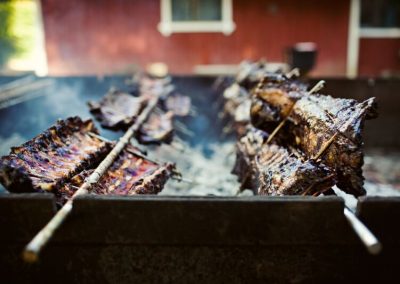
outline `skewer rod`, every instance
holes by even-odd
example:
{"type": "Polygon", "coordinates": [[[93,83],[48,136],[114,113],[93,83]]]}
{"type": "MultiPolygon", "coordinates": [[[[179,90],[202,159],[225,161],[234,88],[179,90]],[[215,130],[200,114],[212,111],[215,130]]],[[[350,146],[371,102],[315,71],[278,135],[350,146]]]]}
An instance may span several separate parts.
{"type": "Polygon", "coordinates": [[[93,184],[97,183],[100,178],[106,171],[115,159],[124,148],[132,137],[139,129],[142,124],[146,121],[149,115],[159,101],[159,95],[156,95],[149,103],[139,116],[135,122],[119,140],[119,141],[112,150],[91,175],[86,180],[83,185],[79,188],[67,202],[55,215],[47,224],[31,241],[25,248],[23,254],[23,259],[28,262],[33,262],[37,261],[40,251],[53,235],[56,230],[60,227],[72,210],[73,204],[73,200],[78,196],[87,194],[93,184]]]}
{"type": "Polygon", "coordinates": [[[379,241],[374,235],[358,218],[353,212],[346,207],[344,209],[344,214],[349,223],[355,232],[363,243],[367,249],[370,254],[376,255],[380,253],[382,249],[382,245],[379,241]]]}

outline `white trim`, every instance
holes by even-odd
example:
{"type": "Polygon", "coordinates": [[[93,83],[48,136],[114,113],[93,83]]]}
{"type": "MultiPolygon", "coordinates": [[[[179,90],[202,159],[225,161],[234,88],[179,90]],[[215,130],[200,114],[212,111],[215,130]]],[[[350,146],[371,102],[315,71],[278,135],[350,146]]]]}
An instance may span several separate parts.
{"type": "Polygon", "coordinates": [[[359,30],[360,14],[361,8],[360,4],[360,0],[351,0],[350,5],[349,29],[348,34],[347,60],[347,66],[346,71],[347,77],[351,78],[355,78],[357,76],[358,72],[359,48],[359,36],[360,28],[359,30]]]}
{"type": "Polygon", "coordinates": [[[360,32],[359,34],[361,38],[400,38],[400,28],[360,28],[360,32]]]}
{"type": "Polygon", "coordinates": [[[161,21],[158,25],[158,30],[165,36],[169,36],[173,33],[182,33],[205,32],[221,32],[227,35],[231,34],[235,29],[235,25],[232,18],[232,0],[222,0],[222,21],[178,21],[172,22],[172,10],[171,0],[160,0],[161,17],[161,21]]]}
{"type": "Polygon", "coordinates": [[[35,71],[36,75],[39,76],[46,76],[48,73],[48,64],[46,51],[45,36],[44,31],[43,14],[41,2],[40,0],[36,0],[37,10],[38,15],[37,17],[38,25],[37,25],[39,30],[38,32],[39,42],[38,51],[38,55],[40,63],[37,67],[35,71]]]}

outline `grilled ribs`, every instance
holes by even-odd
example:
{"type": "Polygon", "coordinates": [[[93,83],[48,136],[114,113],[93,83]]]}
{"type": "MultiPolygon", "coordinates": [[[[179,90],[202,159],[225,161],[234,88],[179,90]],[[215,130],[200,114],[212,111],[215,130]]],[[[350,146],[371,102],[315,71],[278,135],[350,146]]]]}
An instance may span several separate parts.
{"type": "Polygon", "coordinates": [[[91,112],[103,127],[115,130],[125,130],[135,122],[135,120],[151,99],[156,96],[160,96],[157,107],[157,112],[152,112],[147,120],[136,135],[137,140],[143,144],[153,144],[170,143],[173,138],[173,116],[185,116],[189,114],[191,106],[191,102],[190,98],[178,94],[174,92],[174,87],[171,83],[170,78],[156,79],[145,77],[140,77],[135,83],[135,96],[128,93],[124,93],[116,90],[111,91],[98,102],[89,102],[88,104],[91,112]]]}
{"type": "Polygon", "coordinates": [[[88,104],[90,111],[103,127],[111,129],[127,129],[135,120],[143,108],[145,104],[145,99],[140,97],[136,97],[126,93],[116,90],[110,90],[99,102],[90,101],[88,104]]]}
{"type": "MultiPolygon", "coordinates": [[[[124,195],[147,194],[156,194],[160,192],[171,175],[174,169],[174,165],[168,163],[164,165],[160,165],[147,159],[142,155],[138,149],[129,144],[120,154],[110,167],[97,183],[92,188],[90,192],[101,195],[124,195]]],[[[58,203],[62,204],[71,197],[78,188],[82,185],[84,181],[93,171],[93,169],[83,171],[74,177],[58,191],[57,197],[58,203]]]]}
{"type": "Polygon", "coordinates": [[[265,62],[243,62],[240,67],[240,71],[236,77],[235,82],[225,89],[224,94],[225,103],[224,108],[224,112],[234,124],[234,128],[239,137],[243,136],[246,132],[245,128],[250,122],[256,127],[262,129],[271,131],[279,122],[281,118],[279,110],[270,104],[266,105],[257,97],[250,94],[254,92],[259,92],[260,82],[270,90],[279,94],[283,89],[291,95],[293,92],[304,91],[307,89],[307,85],[290,79],[284,74],[280,72],[267,72],[267,68],[265,62]],[[268,108],[264,110],[261,108],[268,108]]]}
{"type": "Polygon", "coordinates": [[[191,108],[191,100],[189,97],[175,94],[170,94],[166,99],[162,101],[165,109],[167,111],[171,111],[174,115],[179,116],[185,116],[189,115],[191,108]]]}
{"type": "MultiPolygon", "coordinates": [[[[51,192],[55,194],[57,205],[62,205],[68,200],[111,150],[113,143],[104,141],[90,133],[98,133],[91,120],[83,121],[78,117],[74,117],[64,120],[60,120],[53,126],[38,136],[18,147],[12,148],[10,155],[2,157],[0,161],[0,181],[10,192],[51,192]]],[[[156,194],[161,191],[165,183],[174,171],[174,165],[170,164],[160,165],[149,160],[135,147],[128,145],[121,153],[106,172],[92,188],[92,193],[99,194],[132,195],[137,194],[156,194]]]]}
{"type": "Polygon", "coordinates": [[[284,148],[276,145],[265,145],[255,157],[256,173],[258,177],[258,195],[318,195],[327,191],[336,183],[336,175],[332,169],[320,163],[310,160],[304,160],[292,154],[284,148]]]}
{"type": "MultiPolygon", "coordinates": [[[[267,175],[280,171],[279,175],[286,178],[290,174],[298,175],[300,181],[303,174],[319,185],[317,190],[313,189],[306,193],[324,191],[325,184],[331,184],[335,180],[338,187],[348,193],[358,196],[365,194],[363,187],[362,167],[363,163],[363,148],[362,131],[365,120],[376,117],[376,108],[375,97],[360,103],[351,99],[339,99],[324,95],[312,95],[307,92],[307,85],[290,78],[291,76],[279,72],[269,73],[264,63],[243,63],[234,83],[224,91],[225,103],[225,111],[235,124],[236,132],[247,133],[241,130],[249,128],[244,120],[244,125],[239,125],[235,117],[237,111],[250,101],[249,122],[255,127],[268,133],[273,133],[279,125],[279,130],[271,142],[281,147],[256,143],[246,136],[237,143],[237,160],[233,172],[237,174],[244,188],[250,188],[259,193],[276,194],[280,192],[284,194],[291,194],[290,184],[286,182],[281,183],[284,188],[274,188],[273,184],[269,184],[270,190],[262,189],[262,182],[258,179],[262,176],[264,181],[272,179],[267,175]],[[270,164],[267,160],[272,151],[275,157],[282,156],[285,164],[270,164]],[[258,167],[257,160],[267,162],[261,171],[258,167]],[[324,174],[330,177],[328,181],[318,182],[324,174]],[[315,176],[311,175],[313,167],[315,171],[315,176]],[[285,124],[280,125],[283,120],[287,120],[285,124]]],[[[297,195],[301,191],[295,191],[297,195]]]]}
{"type": "Polygon", "coordinates": [[[111,148],[111,144],[89,135],[90,132],[97,133],[92,120],[83,121],[78,117],[72,117],[65,120],[60,120],[53,126],[31,140],[18,147],[12,147],[9,155],[1,158],[0,163],[0,181],[6,188],[12,192],[27,192],[31,191],[44,192],[55,192],[66,182],[73,176],[85,169],[94,166],[105,157],[111,148]]]}
{"type": "Polygon", "coordinates": [[[157,144],[166,143],[168,144],[172,142],[174,130],[172,121],[173,117],[173,113],[170,111],[165,113],[159,109],[155,109],[150,115],[146,122],[142,125],[139,131],[136,136],[139,142],[143,144],[157,144]]]}
{"type": "Polygon", "coordinates": [[[288,121],[282,130],[278,132],[276,139],[281,144],[295,147],[302,151],[309,160],[315,157],[321,149],[336,132],[337,136],[322,157],[322,161],[337,172],[338,178],[337,186],[344,191],[357,196],[364,195],[362,170],[363,160],[363,150],[362,131],[365,119],[376,117],[376,108],[375,97],[360,103],[351,99],[341,99],[323,95],[310,95],[304,92],[290,92],[267,89],[260,92],[256,95],[258,102],[253,104],[251,112],[252,122],[258,127],[266,131],[272,131],[281,120],[288,116],[288,121]]]}
{"type": "Polygon", "coordinates": [[[236,158],[232,173],[238,176],[238,180],[241,184],[241,190],[246,189],[251,189],[257,195],[258,187],[257,174],[254,161],[255,161],[255,157],[259,151],[261,151],[263,144],[268,136],[268,134],[260,130],[253,128],[247,129],[247,134],[240,138],[240,139],[236,144],[236,158]]]}
{"type": "Polygon", "coordinates": [[[236,160],[234,168],[232,172],[237,175],[239,180],[242,184],[242,189],[252,189],[255,194],[262,195],[295,195],[300,194],[307,195],[320,194],[328,190],[335,184],[336,178],[335,172],[328,167],[320,163],[305,159],[301,154],[294,149],[289,150],[277,145],[266,145],[265,141],[268,136],[265,132],[252,129],[244,136],[240,140],[237,144],[236,151],[236,160]]]}

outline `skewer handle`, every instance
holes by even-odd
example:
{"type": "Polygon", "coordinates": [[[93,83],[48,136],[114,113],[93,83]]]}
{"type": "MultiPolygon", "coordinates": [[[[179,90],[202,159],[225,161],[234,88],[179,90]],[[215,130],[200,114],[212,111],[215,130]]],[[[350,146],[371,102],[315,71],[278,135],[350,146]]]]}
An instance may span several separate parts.
{"type": "Polygon", "coordinates": [[[128,143],[132,136],[139,130],[141,126],[147,119],[150,114],[157,104],[160,97],[160,93],[152,99],[141,113],[135,122],[119,140],[119,141],[111,151],[95,170],[86,180],[82,185],[46,225],[29,243],[25,248],[23,252],[23,259],[27,262],[33,263],[37,261],[39,254],[42,249],[52,237],[54,233],[63,223],[72,210],[73,205],[73,201],[77,196],[87,194],[93,184],[97,183],[100,178],[105,172],[128,143]]]}
{"type": "Polygon", "coordinates": [[[323,88],[324,88],[325,84],[325,81],[323,80],[321,80],[307,93],[312,94],[316,92],[317,92],[323,88]]]}
{"type": "Polygon", "coordinates": [[[382,249],[382,245],[379,241],[374,235],[358,218],[353,212],[346,207],[344,209],[344,214],[354,231],[358,236],[361,240],[367,249],[370,254],[376,255],[380,253],[382,249]]]}
{"type": "Polygon", "coordinates": [[[56,230],[64,221],[71,211],[72,207],[72,202],[68,201],[45,226],[31,241],[25,248],[23,252],[23,260],[29,263],[33,263],[37,261],[39,253],[43,247],[53,235],[56,230]]]}

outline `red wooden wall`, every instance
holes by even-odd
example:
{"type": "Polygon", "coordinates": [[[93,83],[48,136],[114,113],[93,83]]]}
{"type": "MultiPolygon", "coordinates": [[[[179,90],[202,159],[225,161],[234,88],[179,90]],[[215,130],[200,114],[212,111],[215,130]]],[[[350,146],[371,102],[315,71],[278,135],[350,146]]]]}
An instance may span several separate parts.
{"type": "Polygon", "coordinates": [[[359,67],[359,76],[369,76],[384,75],[390,73],[395,73],[400,74],[400,39],[395,39],[391,38],[385,39],[380,38],[378,39],[364,38],[360,40],[359,67]]]}
{"type": "Polygon", "coordinates": [[[284,61],[284,49],[299,41],[315,41],[319,48],[318,63],[313,75],[325,76],[330,75],[345,75],[346,65],[349,7],[349,0],[324,1],[316,0],[279,0],[274,1],[258,0],[233,0],[233,10],[236,29],[229,37],[219,33],[174,34],[169,37],[162,36],[157,29],[160,18],[160,0],[71,0],[67,1],[51,0],[42,0],[42,5],[49,70],[51,75],[74,74],[105,74],[123,71],[133,64],[144,66],[148,63],[158,61],[166,62],[173,73],[191,73],[196,64],[235,64],[246,58],[251,59],[265,58],[271,61],[284,61]]]}

